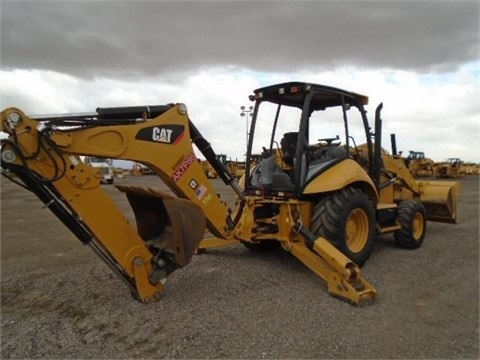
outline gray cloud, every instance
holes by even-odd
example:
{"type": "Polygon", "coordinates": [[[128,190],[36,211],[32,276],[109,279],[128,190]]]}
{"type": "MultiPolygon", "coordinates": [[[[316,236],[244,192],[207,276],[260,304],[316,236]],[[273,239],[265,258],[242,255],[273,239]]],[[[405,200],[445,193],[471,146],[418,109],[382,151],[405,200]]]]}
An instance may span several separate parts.
{"type": "Polygon", "coordinates": [[[479,5],[478,1],[362,2],[291,1],[287,2],[219,1],[202,2],[178,1],[174,2],[106,1],[51,2],[1,1],[1,63],[3,69],[35,69],[52,70],[86,78],[98,77],[127,78],[155,76],[175,72],[188,72],[214,66],[229,66],[257,71],[286,72],[302,70],[318,71],[346,65],[370,68],[386,67],[424,72],[441,72],[455,70],[461,64],[479,59],[479,5]]]}

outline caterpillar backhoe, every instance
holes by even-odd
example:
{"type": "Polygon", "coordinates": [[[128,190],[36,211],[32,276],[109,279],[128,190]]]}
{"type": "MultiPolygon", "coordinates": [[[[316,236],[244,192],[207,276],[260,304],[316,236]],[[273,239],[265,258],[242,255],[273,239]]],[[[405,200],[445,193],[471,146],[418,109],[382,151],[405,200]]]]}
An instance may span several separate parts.
{"type": "Polygon", "coordinates": [[[381,105],[377,108],[374,132],[369,126],[364,106],[369,102],[366,96],[327,86],[297,82],[290,82],[257,89],[249,98],[255,105],[248,138],[245,175],[238,181],[232,176],[190,119],[185,104],[100,108],[91,113],[36,116],[28,116],[18,108],[8,108],[1,113],[0,130],[8,134],[8,138],[2,140],[1,161],[4,174],[33,192],[83,243],[91,247],[127,285],[134,296],[144,304],[159,300],[169,274],[189,263],[194,255],[210,248],[242,243],[251,250],[267,250],[280,245],[327,282],[329,293],[355,304],[370,302],[377,297],[377,292],[361,275],[360,268],[368,258],[377,234],[392,232],[397,244],[408,249],[418,248],[424,240],[427,220],[453,223],[456,219],[456,204],[459,188],[456,182],[414,180],[400,157],[388,154],[381,146],[381,105]],[[85,164],[80,156],[90,156],[130,160],[148,167],[172,190],[170,194],[155,189],[117,185],[117,189],[125,193],[135,215],[136,225],[132,225],[101,187],[101,171],[85,164]],[[197,158],[193,146],[209,161],[224,183],[231,186],[238,199],[233,210],[220,199],[197,158]],[[260,152],[260,161],[253,160],[260,152]]]}

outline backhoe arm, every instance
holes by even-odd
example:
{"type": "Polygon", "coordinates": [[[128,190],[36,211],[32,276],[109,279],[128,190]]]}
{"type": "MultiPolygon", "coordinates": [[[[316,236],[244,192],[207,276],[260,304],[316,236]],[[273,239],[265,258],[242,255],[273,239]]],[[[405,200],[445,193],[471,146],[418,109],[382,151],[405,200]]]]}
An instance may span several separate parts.
{"type": "Polygon", "coordinates": [[[193,151],[189,120],[185,105],[179,104],[154,107],[152,114],[144,108],[100,109],[94,114],[45,117],[36,119],[30,118],[19,109],[9,108],[1,113],[0,130],[8,133],[10,138],[2,140],[2,167],[17,175],[29,190],[33,191],[82,242],[89,245],[126,283],[134,294],[143,302],[157,300],[164,286],[166,276],[176,269],[187,265],[203,235],[206,223],[211,232],[222,238],[228,238],[233,227],[227,206],[221,202],[205,175],[193,151]],[[144,164],[153,170],[179,198],[151,189],[119,187],[126,194],[136,216],[137,228],[133,227],[110,197],[100,188],[101,172],[81,162],[81,155],[130,160],[144,164]]]}

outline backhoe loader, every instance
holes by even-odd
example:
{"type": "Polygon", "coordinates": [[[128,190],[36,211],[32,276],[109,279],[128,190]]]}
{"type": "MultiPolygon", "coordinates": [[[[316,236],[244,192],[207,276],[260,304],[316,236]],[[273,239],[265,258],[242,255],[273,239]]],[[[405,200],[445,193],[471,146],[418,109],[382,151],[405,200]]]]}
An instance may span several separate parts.
{"type": "Polygon", "coordinates": [[[159,300],[169,274],[189,263],[194,254],[210,248],[240,243],[253,250],[265,250],[278,246],[291,253],[327,283],[329,293],[355,304],[368,303],[377,298],[377,291],[361,275],[360,268],[368,258],[377,234],[392,232],[398,246],[412,249],[420,247],[424,241],[427,220],[453,223],[457,219],[456,204],[459,188],[456,182],[414,180],[401,158],[390,155],[381,147],[381,105],[377,106],[374,131],[369,126],[364,106],[369,102],[366,96],[327,86],[300,82],[290,82],[256,89],[249,98],[255,105],[249,131],[245,175],[238,181],[232,176],[191,120],[184,104],[98,108],[93,113],[37,116],[29,116],[17,108],[9,108],[1,112],[0,130],[10,135],[1,142],[1,167],[15,175],[12,179],[33,192],[83,243],[91,247],[127,285],[134,297],[145,304],[159,300]],[[135,215],[136,226],[132,225],[100,185],[102,173],[83,163],[80,155],[130,160],[148,167],[172,190],[169,194],[155,189],[116,185],[125,194],[135,215]],[[209,161],[224,183],[231,186],[238,199],[233,209],[220,200],[196,157],[193,145],[209,161]],[[260,152],[260,161],[252,161],[260,152]]]}

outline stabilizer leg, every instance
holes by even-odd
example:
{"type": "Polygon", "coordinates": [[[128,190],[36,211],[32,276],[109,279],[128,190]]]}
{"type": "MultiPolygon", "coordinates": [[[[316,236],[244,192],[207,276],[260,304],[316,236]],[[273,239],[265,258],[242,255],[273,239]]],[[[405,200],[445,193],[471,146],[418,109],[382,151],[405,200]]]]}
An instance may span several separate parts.
{"type": "Polygon", "coordinates": [[[319,276],[327,282],[329,293],[334,296],[346,300],[355,305],[362,305],[374,301],[377,297],[377,291],[365,280],[361,276],[360,270],[358,266],[332,245],[324,238],[318,237],[309,230],[303,227],[298,221],[293,229],[305,237],[306,242],[292,242],[290,251],[297,258],[319,276]]]}

